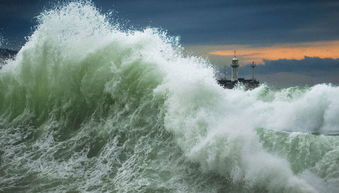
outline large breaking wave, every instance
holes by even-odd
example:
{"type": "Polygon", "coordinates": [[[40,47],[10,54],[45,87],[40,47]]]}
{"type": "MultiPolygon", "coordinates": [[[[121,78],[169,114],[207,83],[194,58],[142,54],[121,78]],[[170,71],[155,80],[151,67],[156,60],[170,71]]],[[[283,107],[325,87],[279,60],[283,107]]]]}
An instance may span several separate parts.
{"type": "Polygon", "coordinates": [[[264,86],[248,91],[242,89],[226,90],[217,85],[208,62],[192,56],[184,56],[182,49],[176,39],[167,37],[164,32],[148,28],[142,31],[120,30],[118,24],[111,24],[108,18],[89,3],[71,3],[42,13],[38,18],[40,24],[14,60],[9,61],[0,71],[0,184],[0,192],[336,192],[339,187],[339,138],[334,136],[314,135],[309,133],[335,133],[339,131],[339,88],[331,85],[318,85],[308,88],[293,88],[274,90],[264,86]]]}

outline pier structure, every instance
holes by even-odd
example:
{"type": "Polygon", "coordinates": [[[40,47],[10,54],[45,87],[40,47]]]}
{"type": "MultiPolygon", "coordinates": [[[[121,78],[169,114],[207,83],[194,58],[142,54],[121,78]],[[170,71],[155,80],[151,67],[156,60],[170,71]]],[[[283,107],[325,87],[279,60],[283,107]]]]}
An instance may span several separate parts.
{"type": "Polygon", "coordinates": [[[235,86],[239,84],[244,86],[247,89],[251,89],[255,88],[259,86],[259,81],[255,80],[254,75],[254,69],[256,66],[254,62],[253,61],[251,65],[252,71],[252,79],[248,79],[240,78],[238,77],[239,65],[239,61],[236,55],[236,51],[234,51],[234,56],[232,60],[232,64],[230,66],[232,69],[231,79],[227,79],[226,76],[223,78],[217,80],[218,84],[227,89],[231,89],[235,87],[235,86]]]}
{"type": "Polygon", "coordinates": [[[256,66],[255,62],[253,60],[252,63],[250,66],[252,69],[252,80],[255,80],[254,75],[254,70],[256,66]]]}

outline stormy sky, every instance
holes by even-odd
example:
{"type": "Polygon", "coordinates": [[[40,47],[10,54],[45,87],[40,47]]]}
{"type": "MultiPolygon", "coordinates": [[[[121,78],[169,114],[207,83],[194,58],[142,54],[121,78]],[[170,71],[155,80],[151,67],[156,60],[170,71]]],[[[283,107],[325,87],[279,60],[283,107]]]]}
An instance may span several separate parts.
{"type": "MultiPolygon", "coordinates": [[[[303,69],[311,68],[316,71],[329,71],[328,68],[321,68],[322,64],[326,65],[329,59],[334,60],[335,73],[331,72],[331,76],[339,76],[337,69],[339,54],[325,54],[320,50],[329,50],[333,53],[339,53],[339,13],[339,0],[333,0],[222,0],[104,0],[95,0],[91,1],[104,13],[111,11],[115,20],[126,26],[140,29],[149,26],[163,29],[173,36],[180,36],[180,41],[191,53],[205,57],[220,68],[225,68],[230,58],[229,51],[234,50],[251,49],[249,53],[259,55],[261,63],[271,65],[284,65],[291,61],[295,61],[301,63],[315,61],[320,65],[303,65],[303,69]],[[281,57],[267,57],[277,53],[270,53],[269,50],[279,51],[280,47],[284,51],[290,48],[294,48],[289,55],[281,55],[281,57]],[[309,49],[304,46],[315,47],[322,41],[322,46],[310,53],[304,51],[309,49]],[[301,46],[303,45],[302,49],[295,49],[301,46]],[[332,46],[327,49],[327,44],[332,46]],[[296,51],[299,55],[295,56],[296,51]]],[[[3,46],[19,49],[24,44],[26,36],[30,35],[37,24],[35,17],[42,11],[67,1],[47,0],[0,0],[0,34],[6,42],[3,46]]],[[[239,55],[243,65],[248,64],[251,57],[245,57],[249,54],[239,55]]],[[[279,67],[275,68],[270,67],[272,73],[290,73],[279,67]]],[[[339,78],[332,77],[331,81],[339,84],[339,78]]],[[[330,82],[320,78],[320,82],[330,82]]],[[[300,71],[292,73],[304,73],[300,71]]]]}
{"type": "MultiPolygon", "coordinates": [[[[93,0],[94,4],[104,12],[113,11],[115,16],[121,21],[131,26],[140,27],[150,26],[163,28],[173,35],[180,36],[183,44],[197,45],[206,44],[236,44],[267,45],[290,42],[299,42],[333,40],[339,39],[339,1],[335,0],[286,0],[282,1],[276,0],[215,0],[211,1],[207,0],[132,0],[93,0]]],[[[51,8],[58,2],[66,2],[68,1],[44,0],[0,0],[0,32],[11,42],[16,40],[18,44],[24,42],[23,37],[28,35],[32,32],[32,28],[36,23],[34,17],[38,15],[42,10],[51,8]]]]}

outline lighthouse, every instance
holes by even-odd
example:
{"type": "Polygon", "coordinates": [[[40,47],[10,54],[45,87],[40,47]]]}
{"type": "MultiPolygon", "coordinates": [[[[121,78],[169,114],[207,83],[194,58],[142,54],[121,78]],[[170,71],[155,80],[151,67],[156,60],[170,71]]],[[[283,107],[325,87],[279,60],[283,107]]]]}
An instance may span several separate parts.
{"type": "Polygon", "coordinates": [[[223,87],[228,89],[232,89],[237,85],[239,84],[244,86],[247,89],[253,89],[259,86],[260,83],[254,77],[254,69],[256,66],[254,62],[253,62],[251,66],[252,68],[252,79],[250,79],[238,78],[239,62],[237,57],[236,56],[236,51],[234,51],[234,56],[232,60],[232,64],[230,65],[232,69],[231,79],[226,79],[226,77],[222,78],[217,80],[219,84],[223,87]]]}
{"type": "Polygon", "coordinates": [[[236,51],[234,51],[234,56],[232,60],[232,65],[231,63],[232,70],[231,81],[238,81],[238,66],[239,68],[238,60],[236,56],[236,51]]]}

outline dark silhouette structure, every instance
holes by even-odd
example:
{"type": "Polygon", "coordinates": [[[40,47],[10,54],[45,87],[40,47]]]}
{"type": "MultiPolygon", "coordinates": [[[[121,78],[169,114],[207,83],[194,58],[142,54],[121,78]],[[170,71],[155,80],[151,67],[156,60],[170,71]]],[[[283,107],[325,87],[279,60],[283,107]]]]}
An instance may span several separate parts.
{"type": "Polygon", "coordinates": [[[254,77],[254,69],[256,66],[254,62],[253,61],[251,65],[252,71],[252,79],[250,79],[238,78],[238,74],[239,62],[238,58],[236,57],[236,53],[234,50],[234,56],[232,60],[232,64],[230,65],[232,69],[231,79],[229,80],[225,78],[223,79],[219,79],[217,80],[218,84],[224,87],[225,88],[230,89],[234,88],[237,84],[245,86],[246,89],[252,89],[258,87],[260,83],[254,77]]]}

